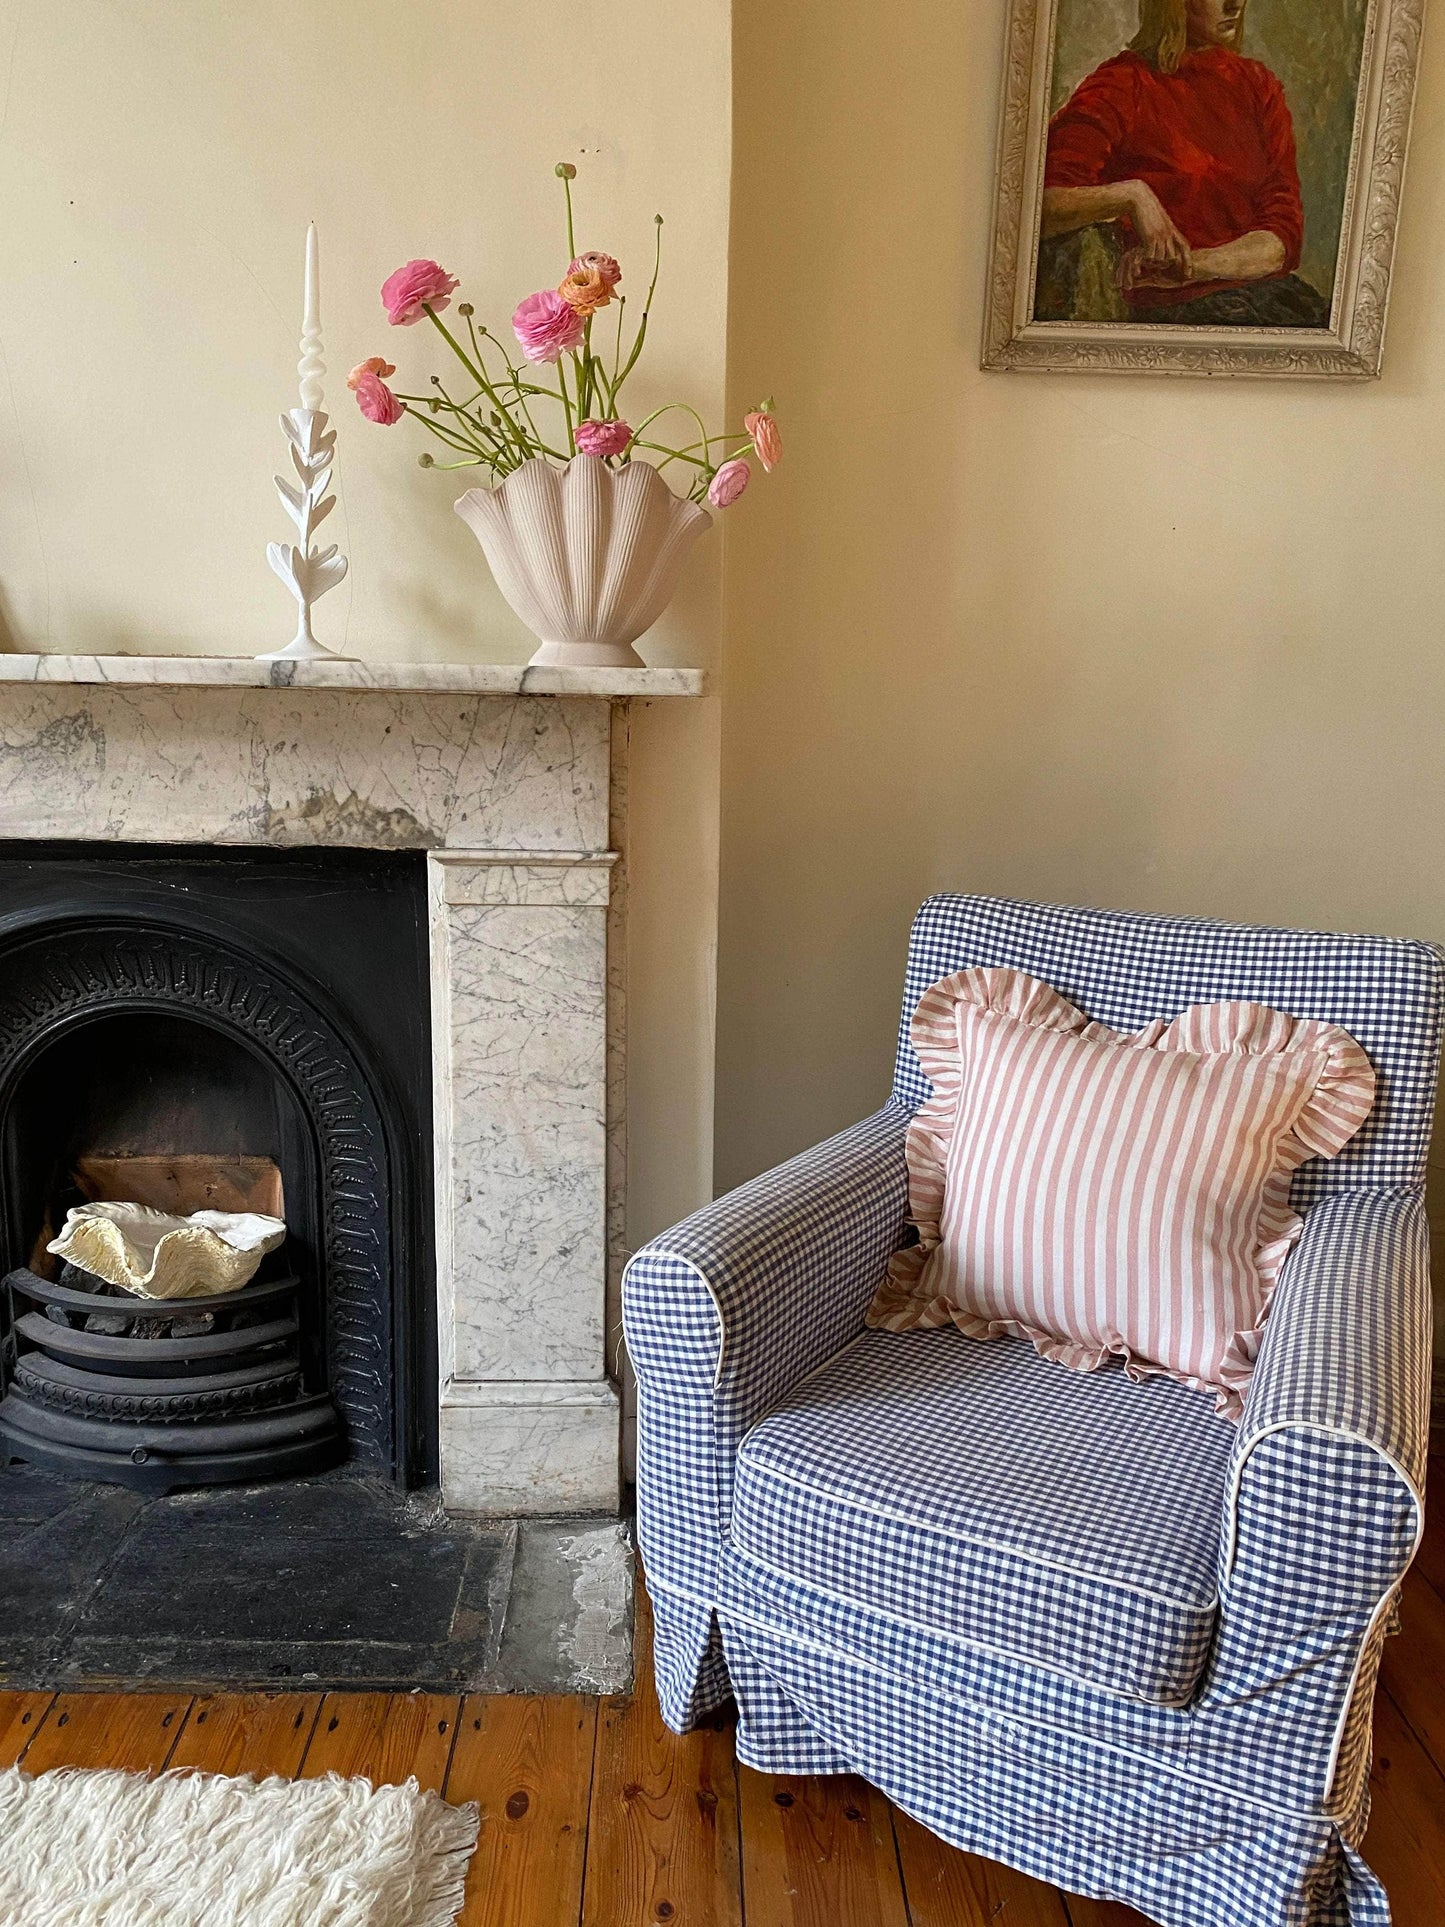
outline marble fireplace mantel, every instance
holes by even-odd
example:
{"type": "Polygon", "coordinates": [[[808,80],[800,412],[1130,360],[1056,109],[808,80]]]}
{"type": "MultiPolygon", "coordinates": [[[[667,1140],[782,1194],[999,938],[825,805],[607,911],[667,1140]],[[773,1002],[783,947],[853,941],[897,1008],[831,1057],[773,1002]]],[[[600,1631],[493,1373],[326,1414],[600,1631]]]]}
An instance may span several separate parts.
{"type": "Polygon", "coordinates": [[[312,662],[263,661],[253,658],[109,656],[15,653],[0,655],[0,683],[51,683],[89,685],[303,689],[508,696],[522,695],[587,696],[615,699],[700,695],[703,688],[703,673],[690,668],[578,669],[511,664],[360,662],[324,659],[312,662]]]}
{"type": "Polygon", "coordinates": [[[270,664],[230,659],[0,655],[0,839],[425,850],[429,872],[442,1488],[453,1511],[535,1514],[616,1510],[619,1494],[619,1400],[606,1370],[606,1315],[622,1252],[624,1129],[622,928],[625,915],[626,699],[700,695],[702,675],[686,669],[571,671],[504,665],[270,664]]]}

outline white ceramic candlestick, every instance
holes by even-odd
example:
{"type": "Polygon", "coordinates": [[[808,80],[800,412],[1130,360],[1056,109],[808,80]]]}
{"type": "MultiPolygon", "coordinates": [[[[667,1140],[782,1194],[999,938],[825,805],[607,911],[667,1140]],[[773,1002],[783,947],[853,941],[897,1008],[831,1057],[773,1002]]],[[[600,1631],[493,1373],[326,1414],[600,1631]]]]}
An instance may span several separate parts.
{"type": "Polygon", "coordinates": [[[319,312],[319,276],[316,227],[312,222],[307,232],[303,323],[300,341],[300,406],[280,418],[297,479],[295,487],[278,475],[274,480],[282,503],[299,532],[299,544],[268,543],[267,556],[273,570],[288,585],[300,608],[296,637],[284,648],[257,658],[264,661],[352,660],[320,644],[312,634],[310,613],[313,602],[344,579],[348,565],[335,544],[319,551],[312,542],[313,533],[336,504],[328,493],[336,438],[321,407],[324,367],[319,312]]]}

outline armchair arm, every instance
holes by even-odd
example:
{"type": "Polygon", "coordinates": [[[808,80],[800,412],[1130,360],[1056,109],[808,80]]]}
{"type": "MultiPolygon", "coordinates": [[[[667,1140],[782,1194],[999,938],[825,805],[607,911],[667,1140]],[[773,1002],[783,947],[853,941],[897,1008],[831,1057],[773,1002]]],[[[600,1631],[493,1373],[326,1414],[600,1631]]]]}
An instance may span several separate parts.
{"type": "Polygon", "coordinates": [[[635,1254],[623,1275],[624,1329],[638,1384],[638,1531],[651,1578],[710,1602],[717,1546],[727,1529],[735,1455],[745,1432],[793,1386],[861,1330],[867,1306],[904,1229],[907,1185],[904,1142],[911,1112],[893,1103],[875,1115],[713,1202],[635,1254]]]}
{"type": "Polygon", "coordinates": [[[1219,1628],[1199,1710],[1222,1715],[1256,1763],[1277,1746],[1281,1791],[1319,1803],[1351,1833],[1361,1824],[1375,1670],[1399,1585],[1418,1545],[1422,1524],[1431,1346],[1427,1238],[1423,1202],[1415,1190],[1341,1192],[1314,1205],[1279,1281],[1235,1443],[1223,1525],[1219,1628]]]}
{"type": "Polygon", "coordinates": [[[1298,1427],[1364,1443],[1390,1462],[1416,1494],[1423,1493],[1428,1438],[1432,1335],[1427,1226],[1423,1198],[1415,1190],[1343,1192],[1328,1197],[1309,1209],[1301,1239],[1284,1267],[1249,1389],[1234,1454],[1234,1486],[1259,1442],[1287,1427],[1298,1427]]]}

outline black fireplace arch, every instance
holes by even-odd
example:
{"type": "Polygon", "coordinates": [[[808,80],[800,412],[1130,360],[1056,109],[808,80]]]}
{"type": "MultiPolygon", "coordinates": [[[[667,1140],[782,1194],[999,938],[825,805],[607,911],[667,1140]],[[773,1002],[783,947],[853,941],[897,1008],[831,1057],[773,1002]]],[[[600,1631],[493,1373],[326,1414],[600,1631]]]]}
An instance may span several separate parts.
{"type": "Polygon", "coordinates": [[[408,1422],[419,1394],[416,1328],[395,1285],[409,1235],[408,1202],[415,1194],[412,1147],[397,1123],[385,1084],[320,991],[272,960],[247,954],[214,931],[157,919],[111,916],[51,919],[8,933],[0,948],[0,1142],[4,1147],[6,1269],[26,1263],[36,1226],[23,1223],[24,1191],[14,1160],[14,1111],[28,1072],[83,1027],[130,1014],[162,1015],[202,1026],[237,1043],[285,1085],[305,1126],[300,1136],[314,1206],[326,1377],[346,1430],[349,1458],[409,1480],[408,1422]]]}

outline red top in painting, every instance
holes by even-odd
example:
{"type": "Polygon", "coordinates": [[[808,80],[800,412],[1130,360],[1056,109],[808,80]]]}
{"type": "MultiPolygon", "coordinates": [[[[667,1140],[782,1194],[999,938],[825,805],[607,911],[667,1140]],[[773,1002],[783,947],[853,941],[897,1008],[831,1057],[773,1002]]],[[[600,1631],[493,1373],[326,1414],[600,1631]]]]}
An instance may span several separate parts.
{"type": "MultiPolygon", "coordinates": [[[[1147,183],[1192,249],[1213,248],[1256,229],[1275,233],[1285,249],[1285,274],[1297,268],[1301,251],[1303,219],[1291,116],[1278,78],[1262,64],[1221,46],[1206,46],[1185,52],[1175,73],[1162,73],[1137,52],[1126,51],[1106,61],[1082,82],[1050,122],[1045,187],[1098,186],[1137,178],[1147,183]]],[[[1237,283],[1218,282],[1175,289],[1141,288],[1132,296],[1136,303],[1169,304],[1237,283]]]]}

